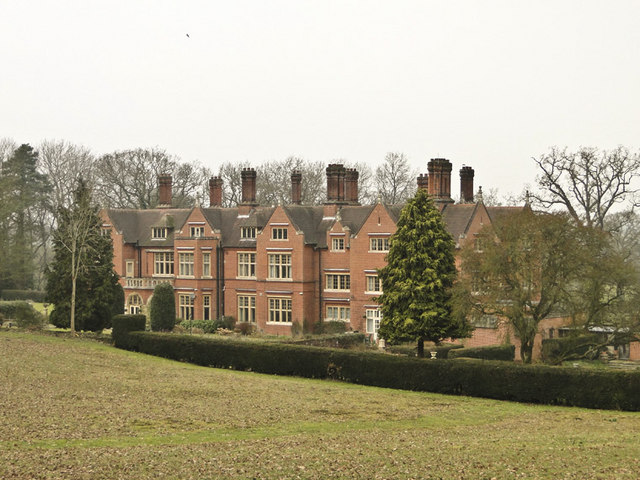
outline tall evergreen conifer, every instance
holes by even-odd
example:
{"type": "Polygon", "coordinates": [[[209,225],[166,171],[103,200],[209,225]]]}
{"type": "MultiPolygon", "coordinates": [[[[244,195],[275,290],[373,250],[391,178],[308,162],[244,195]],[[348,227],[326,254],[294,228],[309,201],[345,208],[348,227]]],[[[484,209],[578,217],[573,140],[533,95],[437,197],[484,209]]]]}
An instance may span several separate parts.
{"type": "Polygon", "coordinates": [[[92,205],[90,191],[85,182],[81,181],[74,193],[74,203],[68,208],[61,208],[58,217],[58,227],[54,234],[54,259],[47,273],[47,300],[55,305],[50,318],[51,323],[62,328],[68,327],[76,331],[83,330],[98,331],[109,326],[114,305],[118,295],[118,278],[113,269],[113,246],[109,236],[101,234],[101,221],[96,207],[92,205]]]}
{"type": "Polygon", "coordinates": [[[444,339],[468,336],[471,329],[464,318],[455,318],[452,312],[451,291],[456,274],[453,239],[446,229],[441,215],[425,190],[420,189],[402,210],[397,226],[397,232],[392,236],[386,266],[378,271],[383,287],[383,293],[378,300],[381,305],[382,317],[379,333],[384,339],[391,342],[412,340],[417,342],[419,356],[424,356],[424,341],[440,342],[444,339]]]}

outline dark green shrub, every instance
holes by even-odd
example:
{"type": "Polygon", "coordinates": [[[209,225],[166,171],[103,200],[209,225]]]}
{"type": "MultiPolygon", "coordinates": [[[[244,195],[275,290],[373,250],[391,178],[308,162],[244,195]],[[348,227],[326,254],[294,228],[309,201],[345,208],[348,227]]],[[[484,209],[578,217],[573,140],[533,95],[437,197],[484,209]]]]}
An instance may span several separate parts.
{"type": "Polygon", "coordinates": [[[345,333],[347,329],[346,327],[346,323],[341,321],[317,321],[314,326],[313,333],[321,335],[324,334],[336,334],[345,333]]]}
{"type": "Polygon", "coordinates": [[[294,375],[313,378],[334,378],[359,384],[400,389],[473,396],[514,401],[605,409],[640,410],[640,372],[552,367],[543,365],[524,365],[508,362],[470,360],[465,362],[450,360],[435,361],[369,352],[342,350],[278,343],[261,343],[211,337],[199,337],[142,332],[128,333],[128,348],[150,354],[201,365],[282,375],[294,375]]]}
{"type": "Polygon", "coordinates": [[[36,329],[42,329],[45,317],[37,311],[35,309],[32,305],[26,302],[16,302],[16,322],[19,328],[36,329]]]}
{"type": "Polygon", "coordinates": [[[220,328],[221,322],[214,320],[182,320],[179,324],[185,331],[186,333],[193,332],[193,329],[197,329],[202,331],[204,333],[211,334],[216,333],[217,328],[220,328]]]}
{"type": "Polygon", "coordinates": [[[469,348],[462,348],[450,351],[448,357],[449,358],[474,358],[486,360],[513,361],[515,356],[515,346],[510,344],[498,345],[469,348]]]}
{"type": "Polygon", "coordinates": [[[541,358],[545,363],[554,364],[559,364],[566,360],[579,359],[583,359],[594,360],[606,347],[599,334],[588,334],[586,335],[572,335],[567,337],[551,339],[542,339],[542,347],[541,358]]]}
{"type": "Polygon", "coordinates": [[[6,289],[1,292],[0,298],[5,301],[22,300],[29,300],[40,303],[44,302],[45,296],[45,292],[41,291],[33,290],[16,290],[6,289]]]}
{"type": "Polygon", "coordinates": [[[44,316],[37,311],[35,309],[30,303],[23,301],[2,301],[0,304],[0,313],[5,321],[15,322],[15,325],[21,328],[38,329],[43,328],[44,316]]]}
{"type": "Polygon", "coordinates": [[[151,331],[171,331],[176,323],[176,318],[175,299],[173,287],[167,283],[160,283],[154,288],[154,292],[150,304],[150,309],[151,331]]]}
{"type": "Polygon", "coordinates": [[[118,282],[114,288],[114,300],[112,305],[111,316],[106,325],[105,328],[111,328],[111,319],[114,315],[120,315],[124,313],[125,305],[125,295],[123,287],[118,282]]]}
{"type": "Polygon", "coordinates": [[[145,315],[141,314],[133,315],[121,314],[113,317],[112,320],[112,331],[111,335],[114,345],[119,348],[128,349],[132,348],[131,347],[129,332],[140,331],[145,331],[146,319],[145,315]]]}
{"type": "Polygon", "coordinates": [[[2,314],[6,321],[15,320],[16,318],[16,307],[18,302],[14,301],[0,301],[0,314],[2,314]]]}

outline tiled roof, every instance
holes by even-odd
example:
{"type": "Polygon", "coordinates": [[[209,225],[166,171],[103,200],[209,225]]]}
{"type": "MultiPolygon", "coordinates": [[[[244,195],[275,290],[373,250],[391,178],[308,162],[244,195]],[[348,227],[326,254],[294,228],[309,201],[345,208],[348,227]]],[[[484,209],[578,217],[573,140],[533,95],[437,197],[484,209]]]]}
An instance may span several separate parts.
{"type": "MultiPolygon", "coordinates": [[[[156,209],[144,210],[122,209],[109,209],[105,211],[117,230],[123,233],[125,243],[137,243],[141,246],[155,246],[160,247],[173,245],[174,230],[179,230],[185,223],[193,209],[156,209]],[[152,227],[163,226],[169,227],[166,240],[151,239],[152,227]]],[[[232,247],[253,247],[256,241],[241,240],[241,226],[253,226],[261,230],[267,223],[277,207],[254,207],[245,215],[239,215],[239,208],[229,208],[211,207],[202,209],[203,215],[212,228],[221,233],[223,246],[232,247]]],[[[296,229],[304,234],[306,244],[327,248],[327,231],[335,224],[336,218],[323,218],[324,208],[320,206],[289,205],[282,207],[296,229]]],[[[441,211],[447,229],[456,241],[462,235],[466,233],[478,208],[483,208],[477,204],[449,204],[442,205],[441,211]]],[[[376,205],[359,206],[347,205],[340,208],[338,218],[354,235],[358,233],[376,205]]],[[[521,211],[523,207],[485,207],[493,223],[506,215],[521,211]]],[[[403,204],[383,205],[394,222],[398,221],[403,204]]]]}
{"type": "Polygon", "coordinates": [[[447,229],[457,243],[459,237],[467,232],[475,212],[477,208],[477,204],[446,204],[441,212],[447,229]]]}
{"type": "Polygon", "coordinates": [[[160,247],[173,245],[173,241],[174,231],[182,227],[192,210],[190,209],[150,209],[146,210],[124,209],[107,209],[107,213],[117,231],[122,233],[126,243],[137,243],[141,246],[156,246],[160,247]],[[159,239],[152,239],[152,227],[168,227],[167,238],[163,240],[159,239]]]}

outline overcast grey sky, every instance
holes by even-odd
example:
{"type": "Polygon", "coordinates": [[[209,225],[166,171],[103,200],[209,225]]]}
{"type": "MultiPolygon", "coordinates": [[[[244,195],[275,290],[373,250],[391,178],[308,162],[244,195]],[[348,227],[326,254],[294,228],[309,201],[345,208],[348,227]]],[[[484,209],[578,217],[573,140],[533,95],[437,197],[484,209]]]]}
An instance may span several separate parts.
{"type": "MultiPolygon", "coordinates": [[[[187,161],[197,160],[216,171],[224,161],[260,163],[293,155],[327,163],[338,158],[377,165],[388,151],[404,152],[422,173],[430,157],[450,158],[456,173],[463,164],[475,167],[477,185],[518,194],[537,174],[531,159],[554,146],[595,146],[608,149],[621,145],[637,150],[640,121],[640,1],[522,1],[284,0],[182,1],[0,0],[0,43],[2,47],[0,82],[0,136],[35,145],[44,139],[63,139],[89,147],[99,154],[126,148],[159,146],[187,161]]],[[[451,193],[459,195],[456,182],[451,193]]]]}

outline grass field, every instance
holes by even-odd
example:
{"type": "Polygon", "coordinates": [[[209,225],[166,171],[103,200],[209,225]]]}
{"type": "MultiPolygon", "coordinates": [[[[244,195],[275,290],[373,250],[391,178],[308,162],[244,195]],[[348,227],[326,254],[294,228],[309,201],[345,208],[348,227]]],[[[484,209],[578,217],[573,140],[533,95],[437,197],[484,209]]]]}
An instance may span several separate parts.
{"type": "Polygon", "coordinates": [[[428,478],[509,479],[513,478],[636,479],[640,477],[640,414],[542,406],[356,386],[343,383],[279,377],[198,367],[123,351],[92,341],[13,332],[0,332],[0,479],[59,479],[348,478],[428,478]]]}

